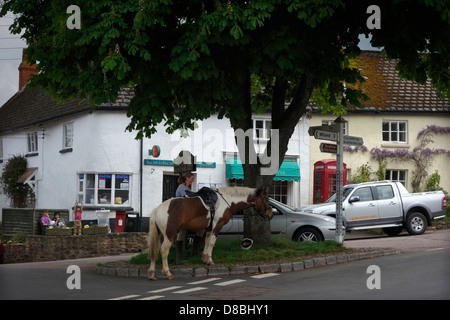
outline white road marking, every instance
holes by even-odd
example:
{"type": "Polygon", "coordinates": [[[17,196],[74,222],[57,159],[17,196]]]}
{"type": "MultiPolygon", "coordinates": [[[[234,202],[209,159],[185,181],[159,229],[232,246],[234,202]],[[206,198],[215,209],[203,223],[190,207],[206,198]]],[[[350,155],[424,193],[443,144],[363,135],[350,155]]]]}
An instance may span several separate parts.
{"type": "Polygon", "coordinates": [[[236,280],[232,280],[219,283],[214,284],[214,285],[219,286],[226,286],[231,285],[237,283],[244,282],[247,280],[238,279],[234,279],[236,280]]]}
{"type": "Polygon", "coordinates": [[[203,280],[187,283],[193,285],[206,283],[222,279],[220,278],[211,278],[203,280]]]}
{"type": "Polygon", "coordinates": [[[140,295],[126,295],[128,296],[124,296],[113,298],[107,299],[110,300],[123,300],[130,299],[138,297],[140,297],[140,295]]]}
{"type": "Polygon", "coordinates": [[[172,286],[170,287],[159,289],[149,291],[146,293],[157,293],[173,290],[178,289],[183,287],[181,286],[172,286]]]}
{"type": "Polygon", "coordinates": [[[208,289],[209,288],[201,287],[195,287],[193,288],[187,289],[173,292],[173,293],[180,294],[188,293],[197,291],[204,290],[208,289]]]}
{"type": "Polygon", "coordinates": [[[251,276],[251,278],[260,279],[274,276],[278,276],[280,274],[276,273],[266,273],[262,274],[253,276],[251,276]]]}
{"type": "Polygon", "coordinates": [[[153,300],[161,298],[163,298],[166,296],[154,295],[156,296],[151,296],[138,299],[136,300],[153,300]]]}

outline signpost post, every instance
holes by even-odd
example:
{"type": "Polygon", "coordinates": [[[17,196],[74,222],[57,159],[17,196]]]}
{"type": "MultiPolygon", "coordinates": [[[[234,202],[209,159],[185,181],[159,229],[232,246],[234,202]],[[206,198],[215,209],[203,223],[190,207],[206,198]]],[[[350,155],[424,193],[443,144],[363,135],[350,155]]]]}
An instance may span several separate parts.
{"type": "Polygon", "coordinates": [[[334,122],[338,124],[339,128],[337,144],[336,171],[336,221],[335,242],[341,244],[343,243],[344,234],[342,228],[343,225],[342,220],[342,213],[343,191],[343,145],[344,133],[343,135],[345,121],[340,115],[334,122]]]}

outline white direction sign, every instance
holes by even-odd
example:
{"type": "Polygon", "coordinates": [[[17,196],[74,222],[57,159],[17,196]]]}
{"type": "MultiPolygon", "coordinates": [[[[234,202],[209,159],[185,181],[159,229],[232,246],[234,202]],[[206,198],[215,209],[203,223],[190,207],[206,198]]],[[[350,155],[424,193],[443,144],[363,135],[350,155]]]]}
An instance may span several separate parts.
{"type": "Polygon", "coordinates": [[[343,138],[343,144],[346,145],[362,146],[364,142],[363,143],[363,138],[359,137],[344,135],[343,138]]]}
{"type": "Polygon", "coordinates": [[[314,133],[314,137],[317,139],[336,141],[337,141],[338,135],[338,133],[336,132],[326,131],[320,130],[316,130],[314,133]]]}

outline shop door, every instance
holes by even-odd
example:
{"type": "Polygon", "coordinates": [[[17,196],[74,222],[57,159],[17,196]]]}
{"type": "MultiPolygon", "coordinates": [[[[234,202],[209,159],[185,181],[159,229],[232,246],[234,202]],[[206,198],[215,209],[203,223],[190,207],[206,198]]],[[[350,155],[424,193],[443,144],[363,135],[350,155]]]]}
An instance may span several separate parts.
{"type": "Polygon", "coordinates": [[[168,175],[163,175],[163,189],[162,200],[163,202],[168,199],[175,197],[175,194],[178,187],[178,175],[172,175],[166,174],[168,175]]]}

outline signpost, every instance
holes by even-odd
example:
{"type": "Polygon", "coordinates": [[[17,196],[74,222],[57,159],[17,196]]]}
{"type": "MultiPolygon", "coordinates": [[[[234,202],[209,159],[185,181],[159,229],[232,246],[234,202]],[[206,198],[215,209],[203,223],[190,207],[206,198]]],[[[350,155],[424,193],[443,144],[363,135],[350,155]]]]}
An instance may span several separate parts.
{"type": "Polygon", "coordinates": [[[359,137],[344,135],[344,123],[347,121],[340,116],[333,122],[336,124],[329,126],[327,125],[310,127],[308,132],[310,136],[313,136],[317,139],[333,141],[337,141],[337,144],[320,143],[320,152],[335,153],[336,155],[336,223],[335,242],[339,243],[343,243],[344,235],[342,218],[343,206],[342,208],[343,198],[343,145],[363,146],[363,139],[359,137]]]}
{"type": "Polygon", "coordinates": [[[330,131],[316,130],[314,133],[314,137],[317,139],[328,140],[333,141],[337,141],[338,137],[338,133],[330,131]]]}
{"type": "Polygon", "coordinates": [[[321,143],[320,146],[320,150],[321,152],[332,153],[337,153],[337,145],[335,144],[321,143]]]}
{"type": "Polygon", "coordinates": [[[343,136],[344,138],[343,132],[345,120],[340,116],[333,122],[339,124],[339,129],[338,136],[336,164],[337,168],[336,173],[336,221],[335,242],[341,244],[343,243],[344,235],[342,228],[343,225],[342,220],[342,213],[343,191],[343,136]]]}

